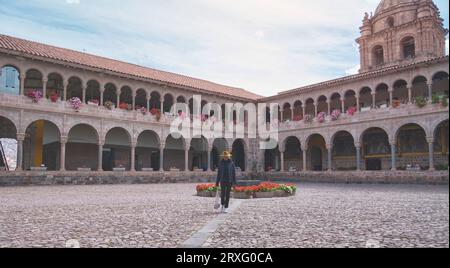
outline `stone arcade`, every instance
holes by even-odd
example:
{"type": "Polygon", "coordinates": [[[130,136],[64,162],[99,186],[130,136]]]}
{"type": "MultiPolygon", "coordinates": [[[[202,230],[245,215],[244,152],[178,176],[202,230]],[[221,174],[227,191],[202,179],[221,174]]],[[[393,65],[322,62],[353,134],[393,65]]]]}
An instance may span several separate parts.
{"type": "MultiPolygon", "coordinates": [[[[17,166],[15,170],[0,171],[0,185],[82,183],[145,182],[211,180],[221,152],[226,149],[232,151],[241,177],[251,177],[353,182],[409,182],[448,183],[448,157],[449,139],[448,126],[449,58],[445,54],[445,40],[448,30],[444,28],[438,9],[431,0],[383,0],[373,15],[365,14],[359,40],[362,70],[358,74],[283,92],[275,96],[262,97],[242,89],[229,87],[206,81],[138,66],[7,36],[0,34],[0,139],[13,139],[17,141],[17,166]],[[169,113],[173,103],[185,103],[193,106],[193,95],[200,95],[204,101],[200,104],[217,103],[223,107],[225,103],[279,103],[279,143],[276,149],[260,151],[257,139],[207,139],[203,137],[174,139],[169,133],[170,123],[175,117],[169,113]],[[77,113],[66,100],[77,96],[84,104],[77,113]],[[33,91],[44,95],[36,104],[27,96],[33,91]]],[[[267,124],[276,123],[268,113],[267,124]]]]}

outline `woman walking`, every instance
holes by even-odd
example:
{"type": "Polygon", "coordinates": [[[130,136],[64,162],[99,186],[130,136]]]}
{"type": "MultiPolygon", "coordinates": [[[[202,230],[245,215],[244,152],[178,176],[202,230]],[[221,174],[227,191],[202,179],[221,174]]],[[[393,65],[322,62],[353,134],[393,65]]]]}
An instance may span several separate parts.
{"type": "Polygon", "coordinates": [[[237,184],[236,180],[236,176],[235,165],[231,159],[232,156],[230,152],[224,151],[222,157],[224,158],[220,161],[218,171],[216,182],[216,186],[221,186],[221,213],[228,213],[227,209],[229,208],[230,195],[232,187],[237,184]]]}

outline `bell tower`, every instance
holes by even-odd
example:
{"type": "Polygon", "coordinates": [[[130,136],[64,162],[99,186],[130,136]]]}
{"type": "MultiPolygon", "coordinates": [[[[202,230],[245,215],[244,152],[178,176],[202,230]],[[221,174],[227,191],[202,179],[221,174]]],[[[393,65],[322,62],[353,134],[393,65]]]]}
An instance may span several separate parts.
{"type": "Polygon", "coordinates": [[[444,28],[442,19],[438,8],[431,0],[382,0],[373,15],[365,14],[362,25],[360,28],[361,36],[356,40],[360,48],[360,60],[361,66],[360,73],[384,68],[388,67],[416,62],[438,57],[445,56],[445,40],[448,30],[444,28]]]}

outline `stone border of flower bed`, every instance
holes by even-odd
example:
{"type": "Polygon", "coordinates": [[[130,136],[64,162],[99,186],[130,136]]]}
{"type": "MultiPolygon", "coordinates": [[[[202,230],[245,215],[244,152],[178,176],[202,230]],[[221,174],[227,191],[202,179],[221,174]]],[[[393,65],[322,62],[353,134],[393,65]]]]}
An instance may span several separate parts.
{"type": "MultiPolygon", "coordinates": [[[[264,182],[257,186],[245,186],[241,187],[237,186],[232,191],[232,198],[239,199],[266,198],[277,198],[295,196],[297,188],[294,184],[279,184],[268,182],[264,182]]],[[[199,184],[196,188],[197,192],[197,196],[204,197],[215,197],[217,192],[221,189],[213,184],[199,184]]]]}

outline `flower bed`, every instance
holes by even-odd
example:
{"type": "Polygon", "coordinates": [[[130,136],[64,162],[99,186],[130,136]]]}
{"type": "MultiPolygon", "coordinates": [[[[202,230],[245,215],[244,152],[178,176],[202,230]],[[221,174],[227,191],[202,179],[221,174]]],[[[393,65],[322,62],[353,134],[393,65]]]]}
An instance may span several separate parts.
{"type": "MultiPolygon", "coordinates": [[[[268,182],[264,182],[257,186],[237,186],[233,188],[233,198],[238,199],[263,198],[284,197],[295,196],[297,188],[294,184],[280,184],[268,182]]],[[[198,197],[199,196],[206,197],[216,197],[216,192],[220,190],[220,187],[216,187],[215,184],[201,184],[196,187],[198,197]]]]}

